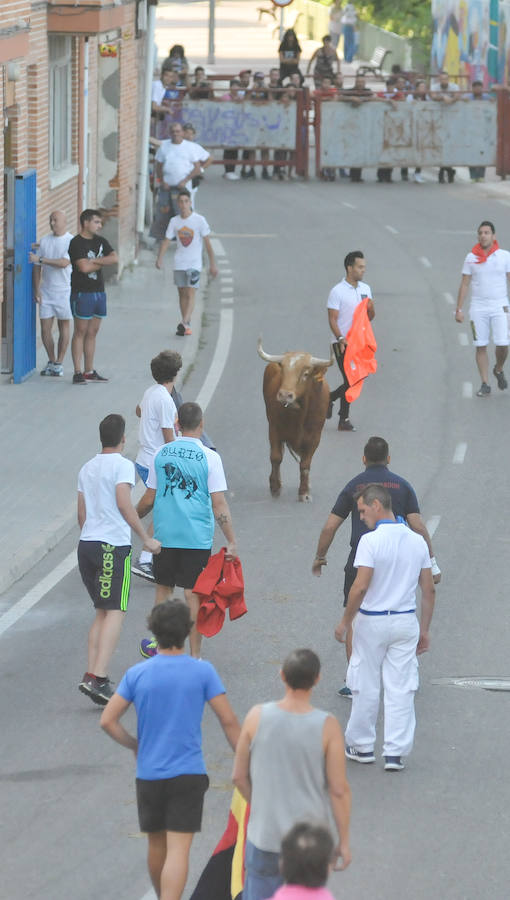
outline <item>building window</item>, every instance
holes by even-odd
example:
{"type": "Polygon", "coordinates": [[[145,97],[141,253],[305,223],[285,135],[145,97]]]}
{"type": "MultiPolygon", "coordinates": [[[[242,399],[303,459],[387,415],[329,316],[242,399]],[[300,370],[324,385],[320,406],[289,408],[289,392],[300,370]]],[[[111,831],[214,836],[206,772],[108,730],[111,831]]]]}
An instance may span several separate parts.
{"type": "Polygon", "coordinates": [[[49,36],[49,86],[50,108],[50,171],[59,172],[72,164],[72,38],[65,36],[49,36]]]}

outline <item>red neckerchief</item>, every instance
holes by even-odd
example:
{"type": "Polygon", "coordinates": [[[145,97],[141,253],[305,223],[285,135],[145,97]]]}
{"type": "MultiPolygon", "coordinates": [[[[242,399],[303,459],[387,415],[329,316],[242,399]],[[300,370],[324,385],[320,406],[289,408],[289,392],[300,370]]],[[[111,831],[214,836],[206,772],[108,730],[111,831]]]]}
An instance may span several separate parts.
{"type": "Polygon", "coordinates": [[[483,249],[479,243],[478,243],[473,247],[471,252],[478,258],[476,260],[477,264],[485,263],[489,256],[499,249],[499,245],[497,241],[498,240],[494,240],[492,246],[487,252],[483,249]]]}

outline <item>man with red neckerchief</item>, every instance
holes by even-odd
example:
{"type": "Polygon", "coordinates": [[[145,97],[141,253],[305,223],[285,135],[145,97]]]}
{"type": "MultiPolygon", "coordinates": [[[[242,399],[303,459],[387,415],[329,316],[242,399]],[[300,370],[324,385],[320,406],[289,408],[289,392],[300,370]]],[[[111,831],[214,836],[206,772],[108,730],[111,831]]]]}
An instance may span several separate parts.
{"type": "Polygon", "coordinates": [[[510,252],[500,248],[495,236],[495,228],[492,222],[483,221],[478,228],[478,242],[466,256],[462,270],[462,277],[459,289],[455,319],[458,323],[462,323],[464,318],[462,306],[471,287],[471,301],[469,314],[474,346],[476,347],[476,361],[482,381],[477,397],[486,397],[492,392],[489,383],[489,360],[487,348],[491,334],[495,345],[495,364],[493,371],[499,390],[507,389],[508,383],[503,371],[503,367],[508,354],[509,337],[508,310],[508,277],[510,273],[510,252]]]}

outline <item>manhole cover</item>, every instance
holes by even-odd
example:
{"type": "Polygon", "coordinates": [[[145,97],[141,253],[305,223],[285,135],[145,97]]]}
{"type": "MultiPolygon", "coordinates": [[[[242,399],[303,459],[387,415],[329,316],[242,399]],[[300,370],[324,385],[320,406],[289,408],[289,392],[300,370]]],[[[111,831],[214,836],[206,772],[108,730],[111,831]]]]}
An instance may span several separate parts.
{"type": "Polygon", "coordinates": [[[495,691],[510,691],[510,677],[487,677],[475,676],[459,677],[443,677],[436,679],[432,679],[431,683],[437,685],[447,685],[470,689],[481,689],[495,691]]]}

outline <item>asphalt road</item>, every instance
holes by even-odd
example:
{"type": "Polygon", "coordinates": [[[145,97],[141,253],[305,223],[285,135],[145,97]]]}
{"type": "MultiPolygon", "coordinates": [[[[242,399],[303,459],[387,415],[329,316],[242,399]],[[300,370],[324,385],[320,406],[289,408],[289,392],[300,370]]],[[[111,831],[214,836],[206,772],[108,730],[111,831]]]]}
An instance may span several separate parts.
{"type": "MultiPolygon", "coordinates": [[[[416,745],[403,774],[385,775],[379,761],[373,766],[347,765],[353,796],[351,868],[330,878],[335,898],[502,900],[509,895],[508,827],[510,792],[504,766],[509,739],[508,694],[433,683],[447,676],[508,676],[508,534],[506,513],[510,394],[496,391],[485,401],[473,396],[479,385],[472,349],[458,340],[468,327],[454,324],[451,300],[457,290],[461,264],[481,218],[495,220],[501,245],[508,246],[509,206],[470,186],[224,183],[217,170],[208,176],[200,207],[221,239],[233,280],[234,335],[224,374],[207,410],[206,423],[222,454],[229,484],[229,497],[246,579],[249,614],[206,643],[205,654],[219,669],[239,717],[254,703],[279,696],[279,664],[290,649],[308,644],[320,653],[324,668],[315,703],[334,712],[345,727],[350,706],[335,695],[345,675],[343,651],[333,639],[349,535],[346,525],[339,533],[320,582],[310,574],[318,533],[342,485],[360,470],[363,444],[372,433],[389,439],[393,468],[415,485],[425,519],[437,523],[433,546],[444,576],[437,598],[430,653],[422,657],[416,745]],[[344,253],[359,248],[365,252],[375,301],[379,367],[351,412],[357,433],[338,434],[335,418],[327,423],[311,469],[312,504],[297,504],[298,467],[290,457],[284,461],[282,495],[277,501],[270,498],[267,428],[261,390],[263,364],[255,352],[259,333],[269,354],[302,348],[324,358],[329,354],[325,304],[329,288],[341,278],[344,253]]],[[[85,642],[92,611],[75,569],[0,638],[2,654],[1,749],[0,898],[57,900],[140,900],[150,888],[145,868],[145,838],[138,833],[131,756],[99,732],[99,712],[76,689],[85,664],[85,642]]],[[[194,844],[188,894],[225,824],[230,796],[231,754],[214,718],[206,715],[204,741],[211,783],[201,835],[194,844]]],[[[130,608],[112,668],[114,681],[137,659],[137,646],[154,589],[134,579],[130,608]]],[[[187,396],[196,395],[203,384],[215,347],[221,313],[220,290],[205,311],[200,355],[186,387],[187,396]]],[[[15,602],[73,549],[78,534],[71,534],[2,600],[15,602]]]]}

